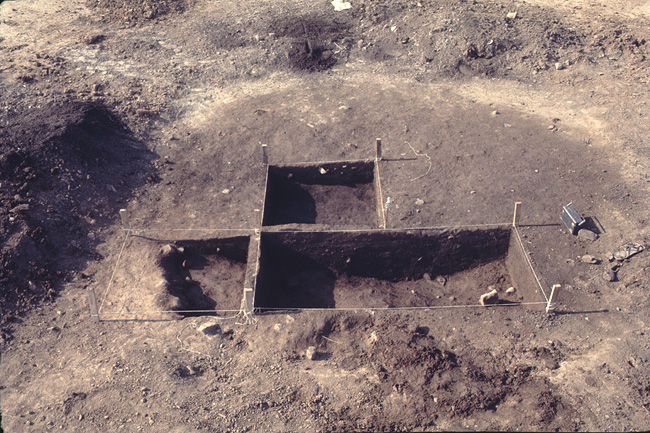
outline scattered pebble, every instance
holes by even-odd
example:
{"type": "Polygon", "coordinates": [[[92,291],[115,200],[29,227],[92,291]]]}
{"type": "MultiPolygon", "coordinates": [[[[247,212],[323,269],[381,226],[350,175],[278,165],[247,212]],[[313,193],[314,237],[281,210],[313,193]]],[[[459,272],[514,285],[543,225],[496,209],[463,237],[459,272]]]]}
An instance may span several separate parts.
{"type": "Polygon", "coordinates": [[[493,288],[490,292],[482,294],[479,299],[479,301],[480,305],[484,306],[497,304],[498,302],[498,297],[497,290],[493,288]]]}
{"type": "Polygon", "coordinates": [[[581,261],[584,263],[593,264],[597,264],[598,261],[594,256],[590,255],[585,255],[581,257],[581,261]]]}
{"type": "Polygon", "coordinates": [[[513,287],[509,287],[506,291],[506,293],[512,293],[516,292],[516,289],[513,287]]]}
{"type": "Polygon", "coordinates": [[[309,346],[306,351],[305,354],[305,355],[308,359],[313,360],[315,359],[317,354],[315,346],[309,346]]]}
{"type": "Polygon", "coordinates": [[[319,168],[320,175],[321,174],[323,175],[327,173],[327,170],[321,167],[322,168],[319,168]]]}
{"type": "Polygon", "coordinates": [[[615,281],[616,279],[616,274],[613,270],[609,269],[603,273],[603,277],[606,281],[611,282],[615,281]]]}
{"type": "Polygon", "coordinates": [[[418,198],[417,200],[416,198],[415,204],[419,206],[419,205],[423,205],[425,203],[423,199],[418,198]]]}
{"type": "Polygon", "coordinates": [[[591,241],[595,241],[598,239],[598,235],[594,232],[590,230],[586,229],[580,229],[577,236],[581,239],[591,241]]]}
{"type": "Polygon", "coordinates": [[[562,63],[558,62],[556,62],[555,65],[555,69],[557,70],[561,70],[565,69],[565,67],[562,63]]]}

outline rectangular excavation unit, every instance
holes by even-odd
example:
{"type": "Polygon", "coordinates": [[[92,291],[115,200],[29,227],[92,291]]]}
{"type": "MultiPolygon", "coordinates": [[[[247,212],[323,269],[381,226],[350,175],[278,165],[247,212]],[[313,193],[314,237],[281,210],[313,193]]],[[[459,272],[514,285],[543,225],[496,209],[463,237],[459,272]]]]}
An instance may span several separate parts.
{"type": "Polygon", "coordinates": [[[176,312],[183,315],[197,315],[232,311],[249,313],[276,309],[391,308],[414,308],[474,306],[488,299],[490,304],[540,303],[546,296],[519,239],[517,229],[510,225],[477,226],[473,228],[387,229],[377,161],[348,161],[317,164],[272,165],[268,166],[268,175],[261,227],[248,229],[237,235],[216,237],[214,228],[184,233],[185,240],[164,241],[138,236],[142,256],[124,265],[124,269],[116,274],[116,283],[125,284],[129,275],[136,276],[136,290],[123,296],[118,293],[109,299],[108,305],[119,309],[106,314],[122,314],[137,308],[147,311],[153,303],[160,312],[176,312]],[[136,293],[140,287],[149,287],[145,295],[136,293]],[[493,292],[489,298],[481,296],[493,292]]]}
{"type": "Polygon", "coordinates": [[[454,305],[476,305],[481,294],[490,291],[489,286],[497,289],[501,304],[537,300],[532,287],[522,287],[507,291],[517,281],[528,281],[518,275],[531,271],[521,261],[519,253],[514,251],[510,262],[518,264],[513,269],[517,275],[513,276],[506,263],[510,254],[511,228],[504,227],[486,230],[421,230],[338,232],[262,232],[260,268],[255,295],[255,307],[260,310],[281,308],[388,308],[454,305]]]}
{"type": "Polygon", "coordinates": [[[291,224],[317,224],[338,227],[377,228],[377,209],[374,179],[374,162],[358,161],[357,162],[329,163],[314,165],[269,166],[263,225],[272,226],[291,224]]]}

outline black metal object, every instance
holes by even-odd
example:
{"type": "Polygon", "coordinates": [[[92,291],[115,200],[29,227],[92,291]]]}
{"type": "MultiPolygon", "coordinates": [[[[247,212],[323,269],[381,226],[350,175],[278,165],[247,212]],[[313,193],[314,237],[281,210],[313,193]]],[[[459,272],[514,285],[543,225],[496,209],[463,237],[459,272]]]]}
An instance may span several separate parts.
{"type": "Polygon", "coordinates": [[[571,233],[573,235],[577,235],[579,230],[585,224],[585,220],[572,202],[567,205],[563,206],[562,221],[566,227],[571,233]]]}

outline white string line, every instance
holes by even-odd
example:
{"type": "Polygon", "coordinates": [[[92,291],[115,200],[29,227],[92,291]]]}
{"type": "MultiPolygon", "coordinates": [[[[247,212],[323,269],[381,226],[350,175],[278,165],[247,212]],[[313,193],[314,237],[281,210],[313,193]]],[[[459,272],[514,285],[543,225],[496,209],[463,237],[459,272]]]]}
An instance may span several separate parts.
{"type": "Polygon", "coordinates": [[[270,230],[263,230],[262,232],[267,234],[278,233],[358,233],[371,233],[394,232],[426,231],[438,231],[462,229],[486,227],[499,227],[506,228],[511,227],[512,223],[495,223],[493,224],[483,224],[467,225],[449,226],[427,227],[392,228],[382,229],[344,229],[338,230],[334,229],[326,230],[292,230],[288,229],[270,230]]]}
{"type": "Polygon", "coordinates": [[[123,231],[133,231],[135,234],[140,233],[154,232],[175,231],[229,231],[252,232],[257,229],[251,228],[234,229],[226,228],[178,228],[160,229],[156,228],[150,229],[137,229],[131,228],[133,229],[123,229],[123,231]]]}
{"type": "Polygon", "coordinates": [[[510,307],[528,305],[546,305],[547,302],[540,301],[536,302],[516,303],[510,303],[487,305],[474,304],[460,305],[433,306],[411,307],[365,307],[333,308],[311,308],[289,307],[282,308],[280,307],[260,307],[256,308],[257,312],[266,310],[281,311],[347,311],[370,310],[380,310],[384,311],[389,310],[424,310],[431,309],[474,308],[479,307],[483,308],[492,307],[510,307]]]}
{"type": "MultiPolygon", "coordinates": [[[[512,227],[512,222],[506,223],[496,223],[474,224],[438,226],[416,227],[390,228],[384,229],[377,228],[343,229],[312,230],[284,228],[272,228],[277,226],[267,226],[258,230],[264,233],[301,233],[321,232],[325,233],[340,232],[374,232],[397,231],[437,230],[443,230],[469,228],[492,227],[512,227]]],[[[237,231],[250,233],[254,233],[257,229],[128,229],[133,232],[132,236],[136,236],[141,233],[161,232],[170,231],[237,231]]],[[[169,240],[169,242],[176,242],[179,240],[169,240]]],[[[380,199],[384,199],[382,198],[380,190],[380,199]]]]}
{"type": "Polygon", "coordinates": [[[417,177],[411,179],[411,181],[414,181],[423,177],[429,174],[431,170],[432,166],[432,160],[430,156],[428,154],[424,153],[418,153],[414,147],[407,141],[405,143],[408,145],[416,156],[417,157],[421,156],[425,156],[428,160],[428,168],[426,172],[426,173],[417,177]]]}
{"type": "Polygon", "coordinates": [[[103,298],[98,311],[98,316],[101,311],[106,300],[109,292],[113,283],[116,272],[123,252],[130,234],[130,229],[126,231],[125,238],[122,245],[111,276],[110,280],[103,298]]]}
{"type": "MultiPolygon", "coordinates": [[[[369,307],[325,308],[277,307],[256,307],[255,310],[260,311],[268,310],[279,311],[347,311],[370,310],[416,310],[457,308],[494,307],[510,307],[530,305],[546,305],[547,302],[540,301],[536,302],[508,303],[488,305],[484,306],[479,304],[455,305],[437,306],[405,307],[369,307]]],[[[130,311],[126,313],[122,312],[105,312],[104,315],[140,314],[173,313],[206,313],[229,312],[241,312],[241,310],[157,310],[153,311],[130,311]]],[[[238,314],[230,317],[215,317],[213,319],[222,320],[237,318],[241,315],[238,314]]]]}
{"type": "Polygon", "coordinates": [[[386,212],[384,208],[383,194],[382,191],[381,181],[379,165],[379,160],[376,158],[374,164],[377,176],[377,183],[379,198],[379,204],[382,216],[383,230],[386,230],[387,226],[387,221],[386,212]]]}
{"type": "Polygon", "coordinates": [[[358,163],[368,163],[372,162],[374,158],[365,158],[367,159],[351,160],[325,161],[308,161],[289,163],[285,163],[273,164],[274,167],[289,168],[294,166],[307,165],[313,165],[336,164],[344,164],[348,165],[358,163]]]}
{"type": "MultiPolygon", "coordinates": [[[[238,312],[242,311],[239,309],[220,309],[218,310],[155,310],[143,311],[139,310],[133,311],[120,311],[104,312],[103,315],[112,315],[135,314],[143,314],[166,313],[177,313],[181,314],[190,313],[217,313],[221,312],[225,313],[238,312]]],[[[219,319],[225,319],[224,317],[219,319]]],[[[236,315],[232,317],[237,317],[236,315]]]]}
{"type": "Polygon", "coordinates": [[[544,297],[548,303],[549,299],[545,293],[542,285],[535,271],[531,261],[523,243],[522,239],[519,233],[517,226],[513,226],[513,227],[520,245],[522,249],[523,254],[538,285],[544,297]]]}

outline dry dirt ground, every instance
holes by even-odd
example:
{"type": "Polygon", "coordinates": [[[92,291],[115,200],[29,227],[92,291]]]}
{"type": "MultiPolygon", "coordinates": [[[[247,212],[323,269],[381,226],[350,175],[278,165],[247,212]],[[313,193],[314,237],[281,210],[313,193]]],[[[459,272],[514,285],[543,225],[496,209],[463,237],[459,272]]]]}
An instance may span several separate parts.
{"type": "Polygon", "coordinates": [[[647,430],[650,426],[649,251],[612,263],[607,255],[630,243],[648,245],[649,168],[650,2],[642,0],[413,0],[351,0],[351,9],[336,12],[328,1],[86,0],[0,0],[0,408],[5,431],[155,431],[166,432],[233,431],[647,430]],[[542,304],[477,308],[478,297],[493,285],[507,302],[540,302],[536,289],[510,279],[499,237],[481,230],[476,245],[462,245],[462,226],[509,223],[515,201],[521,201],[521,235],[544,289],[561,283],[555,314],[547,315],[542,304]],[[376,210],[377,185],[363,176],[340,184],[303,179],[298,168],[274,168],[268,204],[261,144],[267,144],[272,167],[311,162],[324,178],[343,168],[326,161],[374,161],[376,137],[382,137],[381,206],[391,197],[385,232],[376,233],[383,222],[376,210]],[[242,289],[249,277],[245,261],[261,217],[255,209],[265,210],[259,306],[296,309],[264,310],[253,316],[240,313],[242,289]],[[573,201],[598,234],[596,241],[572,236],[560,223],[561,207],[573,201]],[[426,228],[453,227],[439,256],[426,228]],[[101,323],[91,321],[87,293],[95,291],[102,309],[101,323]],[[126,207],[134,231],[127,237],[117,212],[126,207]],[[154,313],[183,310],[235,310],[215,313],[154,313]],[[340,234],[342,229],[367,231],[357,237],[340,234]],[[428,261],[444,260],[440,268],[425,268],[428,261]],[[399,229],[420,228],[410,239],[399,229]]]}

